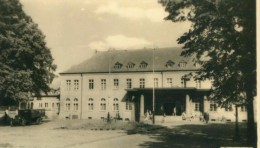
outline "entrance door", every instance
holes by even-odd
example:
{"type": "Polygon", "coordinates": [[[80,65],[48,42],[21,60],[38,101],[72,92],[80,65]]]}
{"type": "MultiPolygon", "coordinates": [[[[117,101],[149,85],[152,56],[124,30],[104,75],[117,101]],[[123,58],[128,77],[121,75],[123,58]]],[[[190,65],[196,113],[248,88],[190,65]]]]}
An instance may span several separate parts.
{"type": "Polygon", "coordinates": [[[164,113],[167,115],[173,115],[173,108],[175,107],[175,103],[166,103],[163,105],[164,111],[164,113]]]}

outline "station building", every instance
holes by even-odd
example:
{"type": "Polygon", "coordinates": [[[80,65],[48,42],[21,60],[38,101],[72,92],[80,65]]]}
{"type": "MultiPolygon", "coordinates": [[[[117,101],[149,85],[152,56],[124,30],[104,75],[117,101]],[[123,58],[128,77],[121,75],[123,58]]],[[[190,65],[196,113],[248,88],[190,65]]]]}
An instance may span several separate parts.
{"type": "MultiPolygon", "coordinates": [[[[148,114],[152,112],[154,106],[154,118],[158,119],[164,115],[169,118],[172,117],[179,117],[184,113],[188,116],[192,115],[197,117],[204,112],[209,112],[211,120],[222,120],[235,121],[235,109],[232,105],[227,108],[219,108],[217,104],[213,101],[208,100],[207,96],[211,85],[211,81],[192,77],[186,77],[191,73],[196,72],[201,66],[191,57],[186,57],[180,56],[182,50],[179,48],[161,48],[159,49],[121,50],[112,50],[95,53],[91,58],[79,64],[72,67],[66,71],[60,73],[61,80],[60,93],[60,118],[77,119],[97,119],[106,118],[108,113],[113,117],[118,116],[124,120],[137,121],[142,121],[146,119],[148,114]]],[[[243,106],[238,109],[240,121],[246,121],[246,107],[243,106]]]]}

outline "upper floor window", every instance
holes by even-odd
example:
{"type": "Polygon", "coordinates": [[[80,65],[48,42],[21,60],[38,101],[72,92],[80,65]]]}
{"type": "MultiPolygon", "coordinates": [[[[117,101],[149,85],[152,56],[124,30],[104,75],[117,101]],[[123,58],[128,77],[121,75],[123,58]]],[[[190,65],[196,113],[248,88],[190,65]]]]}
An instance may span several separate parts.
{"type": "Polygon", "coordinates": [[[74,80],[74,90],[78,90],[79,88],[79,80],[74,80]]]}
{"type": "Polygon", "coordinates": [[[167,83],[168,87],[172,87],[173,86],[172,83],[172,78],[167,78],[167,83]]]}
{"type": "Polygon", "coordinates": [[[139,66],[139,68],[143,69],[147,67],[148,64],[146,62],[142,61],[139,66]]]}
{"type": "Polygon", "coordinates": [[[158,88],[158,78],[154,78],[154,87],[157,88],[158,88]]]}
{"type": "Polygon", "coordinates": [[[71,80],[66,80],[66,86],[67,88],[65,89],[70,90],[71,86],[71,80]]]}
{"type": "Polygon", "coordinates": [[[146,79],[142,78],[140,80],[140,88],[145,88],[145,80],[146,79]]]}
{"type": "Polygon", "coordinates": [[[42,108],[42,103],[39,103],[39,108],[42,108]]]}
{"type": "Polygon", "coordinates": [[[114,98],[114,100],[112,101],[114,101],[113,105],[113,109],[116,111],[119,110],[119,103],[118,98],[114,98]]]}
{"type": "Polygon", "coordinates": [[[126,80],[127,82],[127,89],[131,89],[132,87],[132,79],[128,79],[126,80]]]}
{"type": "Polygon", "coordinates": [[[201,88],[201,80],[198,79],[194,81],[196,81],[196,88],[201,88]]]}
{"type": "Polygon", "coordinates": [[[210,101],[210,111],[216,111],[217,109],[217,103],[214,101],[210,101]]]}
{"type": "Polygon", "coordinates": [[[45,103],[45,108],[48,108],[48,103],[45,103]]]}
{"type": "Polygon", "coordinates": [[[179,63],[179,67],[181,68],[185,68],[187,63],[188,62],[182,61],[180,62],[179,63]]]}
{"type": "Polygon", "coordinates": [[[102,90],[106,89],[106,79],[101,79],[101,88],[102,90]]]}
{"type": "Polygon", "coordinates": [[[119,80],[118,79],[114,79],[114,89],[118,89],[119,87],[119,80]]]}
{"type": "Polygon", "coordinates": [[[173,61],[169,60],[168,62],[167,60],[166,67],[169,68],[173,68],[173,67],[175,63],[173,61]]]}
{"type": "Polygon", "coordinates": [[[94,81],[95,80],[91,79],[89,81],[89,89],[94,89],[94,81]]]}
{"type": "Polygon", "coordinates": [[[185,79],[181,79],[181,83],[183,88],[186,88],[187,84],[187,83],[185,79]]]}
{"type": "Polygon", "coordinates": [[[135,64],[131,62],[129,62],[126,67],[128,68],[126,69],[130,69],[134,68],[135,64]]]}
{"type": "Polygon", "coordinates": [[[107,99],[103,98],[102,97],[100,105],[101,109],[102,110],[106,110],[106,100],[107,99]]]}
{"type": "Polygon", "coordinates": [[[122,65],[121,63],[117,62],[116,62],[114,66],[114,69],[121,69],[122,65]]]}
{"type": "Polygon", "coordinates": [[[78,99],[76,97],[74,100],[74,110],[78,110],[78,99]]]}
{"type": "Polygon", "coordinates": [[[89,110],[94,110],[94,103],[92,102],[94,102],[93,98],[89,98],[89,103],[88,104],[89,110]]]}

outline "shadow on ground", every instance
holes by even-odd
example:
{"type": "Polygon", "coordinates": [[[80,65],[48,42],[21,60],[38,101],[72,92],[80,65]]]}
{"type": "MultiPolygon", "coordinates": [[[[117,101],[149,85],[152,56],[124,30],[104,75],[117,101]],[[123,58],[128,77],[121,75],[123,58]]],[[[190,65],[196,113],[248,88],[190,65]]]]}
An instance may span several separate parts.
{"type": "Polygon", "coordinates": [[[217,124],[195,125],[182,125],[170,127],[157,126],[149,125],[144,125],[140,126],[135,130],[128,131],[128,134],[146,134],[150,136],[151,140],[143,143],[138,146],[142,147],[153,148],[159,148],[157,147],[164,148],[217,148],[225,146],[234,147],[248,146],[246,143],[246,124],[239,124],[240,132],[240,141],[235,142],[233,141],[234,131],[235,126],[234,123],[228,123],[226,124],[217,124]]]}

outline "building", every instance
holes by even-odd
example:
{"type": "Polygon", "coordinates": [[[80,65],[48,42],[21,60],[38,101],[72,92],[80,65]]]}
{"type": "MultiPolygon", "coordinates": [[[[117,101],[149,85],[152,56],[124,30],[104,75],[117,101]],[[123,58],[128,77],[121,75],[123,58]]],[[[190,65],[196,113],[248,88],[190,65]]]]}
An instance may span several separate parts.
{"type": "Polygon", "coordinates": [[[35,96],[33,95],[28,103],[26,108],[35,109],[45,109],[45,114],[48,120],[49,119],[57,119],[59,118],[60,106],[60,92],[58,91],[53,91],[55,90],[48,92],[47,94],[43,93],[39,96],[35,96]]]}
{"type": "MultiPolygon", "coordinates": [[[[60,111],[60,118],[79,119],[94,119],[107,118],[108,111],[113,118],[119,114],[122,120],[141,121],[147,118],[147,114],[154,110],[155,117],[159,119],[164,114],[168,117],[175,115],[181,116],[183,112],[188,116],[194,115],[198,116],[204,112],[209,112],[211,120],[226,120],[235,121],[235,110],[233,105],[227,108],[218,108],[216,103],[207,99],[207,94],[211,86],[211,80],[205,80],[203,81],[198,78],[194,78],[188,75],[197,71],[201,66],[191,57],[184,57],[180,56],[181,50],[178,48],[163,48],[154,50],[149,49],[133,50],[111,50],[104,52],[97,52],[92,58],[88,59],[80,64],[72,67],[66,71],[60,73],[61,78],[60,111]]],[[[246,107],[243,106],[239,108],[239,121],[246,120],[246,107]]]]}

